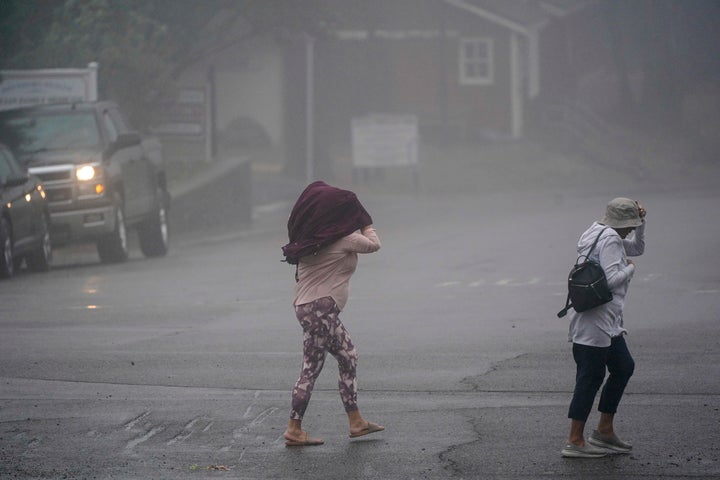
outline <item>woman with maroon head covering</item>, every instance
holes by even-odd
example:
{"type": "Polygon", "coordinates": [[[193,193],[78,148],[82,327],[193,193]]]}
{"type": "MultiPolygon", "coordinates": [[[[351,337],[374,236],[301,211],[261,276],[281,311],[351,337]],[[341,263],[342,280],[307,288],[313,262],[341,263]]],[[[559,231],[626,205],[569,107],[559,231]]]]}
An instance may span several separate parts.
{"type": "Polygon", "coordinates": [[[292,408],[289,423],[284,435],[287,446],[321,445],[324,440],[309,436],[301,425],[316,380],[322,369],[328,352],[338,361],[340,394],[349,422],[349,436],[352,438],[384,430],[382,426],[369,422],[362,417],[358,408],[356,375],[357,353],[350,337],[339,317],[349,295],[349,281],[356,268],[359,253],[371,253],[379,250],[381,245],[370,216],[352,192],[334,187],[319,181],[311,184],[301,194],[292,211],[288,223],[289,242],[282,250],[287,262],[296,265],[296,281],[294,305],[297,318],[303,330],[303,364],[301,373],[292,391],[292,408]]]}

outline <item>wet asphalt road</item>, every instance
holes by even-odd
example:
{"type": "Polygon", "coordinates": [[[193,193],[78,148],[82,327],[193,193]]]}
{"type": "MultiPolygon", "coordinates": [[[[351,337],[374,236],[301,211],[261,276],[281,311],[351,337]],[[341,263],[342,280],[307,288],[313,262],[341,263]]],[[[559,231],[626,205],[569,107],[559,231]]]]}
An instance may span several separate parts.
{"type": "Polygon", "coordinates": [[[386,432],[351,441],[335,384],[335,361],[329,358],[315,391],[303,426],[327,442],[321,447],[286,449],[281,437],[289,414],[290,389],[300,369],[301,332],[292,312],[293,269],[280,261],[286,208],[266,209],[249,230],[229,230],[177,237],[167,258],[144,260],[136,249],[126,265],[99,265],[93,250],[80,247],[57,252],[55,269],[43,275],[22,274],[0,286],[0,478],[189,479],[313,479],[720,478],[720,278],[718,270],[720,227],[720,192],[712,186],[693,190],[646,187],[642,192],[615,191],[548,193],[530,191],[469,196],[358,194],[373,216],[384,246],[379,253],[362,257],[343,319],[359,351],[360,407],[366,418],[386,425],[386,432]],[[648,208],[647,251],[638,261],[627,304],[628,342],[638,364],[617,418],[618,433],[635,444],[633,454],[588,461],[560,458],[568,427],[566,416],[575,369],[566,338],[567,320],[554,317],[566,299],[564,282],[578,235],[603,212],[605,202],[619,194],[638,197],[648,208]]]}

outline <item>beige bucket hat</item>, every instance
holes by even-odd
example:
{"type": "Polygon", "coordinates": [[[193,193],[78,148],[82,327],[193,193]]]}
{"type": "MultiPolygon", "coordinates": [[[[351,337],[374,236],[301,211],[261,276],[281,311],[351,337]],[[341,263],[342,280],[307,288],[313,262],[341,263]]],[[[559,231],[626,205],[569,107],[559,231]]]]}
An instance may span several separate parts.
{"type": "Polygon", "coordinates": [[[637,227],[643,224],[639,212],[638,204],[629,198],[619,197],[610,201],[607,205],[605,215],[600,223],[613,228],[622,228],[637,227]]]}

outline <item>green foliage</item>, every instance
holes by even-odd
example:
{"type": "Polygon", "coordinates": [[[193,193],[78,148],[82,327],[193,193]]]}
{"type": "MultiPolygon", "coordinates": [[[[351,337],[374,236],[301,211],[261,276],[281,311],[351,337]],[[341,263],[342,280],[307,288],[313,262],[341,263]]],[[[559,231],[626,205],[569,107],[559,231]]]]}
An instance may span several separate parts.
{"type": "Polygon", "coordinates": [[[0,0],[0,69],[22,68],[27,66],[30,54],[36,47],[38,40],[43,37],[52,23],[55,10],[63,4],[65,0],[25,1],[20,0],[0,0]]]}
{"type": "Polygon", "coordinates": [[[99,90],[101,98],[115,99],[124,105],[134,123],[142,123],[144,105],[153,100],[153,96],[172,85],[170,74],[172,58],[167,27],[133,8],[133,1],[121,0],[66,0],[62,8],[58,9],[53,24],[36,50],[34,57],[35,63],[46,68],[70,66],[82,67],[93,61],[100,63],[99,90]]]}
{"type": "Polygon", "coordinates": [[[184,70],[206,60],[214,53],[237,45],[259,35],[285,35],[300,30],[317,29],[325,20],[315,0],[4,0],[0,0],[0,69],[67,68],[85,68],[89,62],[99,62],[99,97],[118,101],[128,113],[135,126],[144,127],[150,117],[147,106],[174,91],[176,79],[184,70]]]}

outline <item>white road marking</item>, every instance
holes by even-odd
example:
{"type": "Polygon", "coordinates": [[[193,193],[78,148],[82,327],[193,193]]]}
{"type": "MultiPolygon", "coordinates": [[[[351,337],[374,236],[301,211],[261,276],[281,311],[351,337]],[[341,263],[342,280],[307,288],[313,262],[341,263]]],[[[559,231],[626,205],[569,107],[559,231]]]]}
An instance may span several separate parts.
{"type": "Polygon", "coordinates": [[[163,432],[166,428],[163,426],[159,426],[153,428],[145,433],[128,442],[125,447],[126,450],[130,450],[139,444],[144,442],[148,440],[152,437],[159,433],[163,432]]]}
{"type": "Polygon", "coordinates": [[[146,411],[141,414],[137,417],[133,419],[129,422],[124,425],[126,430],[131,430],[139,423],[149,416],[151,413],[150,411],[146,411]]]}

